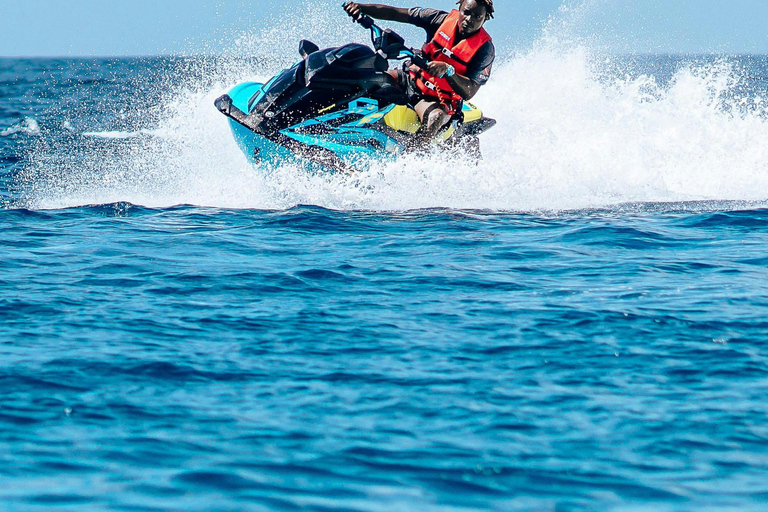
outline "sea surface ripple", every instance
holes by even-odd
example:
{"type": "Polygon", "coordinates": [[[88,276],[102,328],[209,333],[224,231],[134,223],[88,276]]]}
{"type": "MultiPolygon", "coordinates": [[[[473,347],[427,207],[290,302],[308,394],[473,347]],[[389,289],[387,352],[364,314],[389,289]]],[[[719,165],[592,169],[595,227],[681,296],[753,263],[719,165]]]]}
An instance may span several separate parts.
{"type": "Polygon", "coordinates": [[[419,211],[397,214],[338,212],[308,206],[272,213],[179,207],[159,210],[116,204],[59,211],[3,210],[0,215],[5,240],[0,270],[0,322],[3,326],[0,429],[2,499],[10,509],[35,510],[61,504],[79,509],[156,510],[472,510],[630,510],[653,504],[653,510],[760,510],[766,499],[768,358],[766,352],[768,214],[765,210],[697,213],[647,206],[624,212],[594,211],[547,216],[482,212],[419,211]]]}

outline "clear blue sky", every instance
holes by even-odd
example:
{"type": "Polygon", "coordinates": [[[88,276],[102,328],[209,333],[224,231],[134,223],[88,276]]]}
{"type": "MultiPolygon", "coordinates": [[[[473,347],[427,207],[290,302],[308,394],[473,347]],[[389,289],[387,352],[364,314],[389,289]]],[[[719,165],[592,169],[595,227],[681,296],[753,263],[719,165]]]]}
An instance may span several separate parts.
{"type": "MultiPolygon", "coordinates": [[[[276,27],[275,17],[288,11],[295,17],[310,5],[328,6],[328,31],[343,38],[343,14],[340,9],[341,0],[177,0],[0,0],[0,56],[63,56],[184,54],[224,50],[239,34],[276,27]]],[[[583,6],[570,27],[575,34],[589,37],[615,51],[721,53],[768,53],[768,0],[565,0],[569,6],[583,6]]],[[[563,4],[563,0],[496,0],[498,15],[489,27],[496,40],[512,48],[523,49],[537,38],[543,21],[563,4]]],[[[391,4],[451,8],[452,0],[391,0],[391,4]]]]}

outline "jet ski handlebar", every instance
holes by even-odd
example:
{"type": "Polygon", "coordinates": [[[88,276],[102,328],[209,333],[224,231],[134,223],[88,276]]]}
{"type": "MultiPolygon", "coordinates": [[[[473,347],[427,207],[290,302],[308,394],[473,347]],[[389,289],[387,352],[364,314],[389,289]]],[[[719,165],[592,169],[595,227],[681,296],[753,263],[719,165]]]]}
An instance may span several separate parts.
{"type": "Polygon", "coordinates": [[[371,30],[375,28],[381,31],[381,29],[375,24],[374,19],[367,15],[360,15],[356,21],[362,26],[367,29],[371,30]]]}
{"type": "Polygon", "coordinates": [[[407,53],[404,58],[409,58],[413,64],[424,70],[426,70],[428,66],[429,62],[425,59],[418,53],[417,53],[412,49],[407,49],[407,53]]]}
{"type": "MultiPolygon", "coordinates": [[[[360,14],[355,21],[365,28],[371,31],[371,39],[375,50],[383,57],[387,59],[397,60],[410,59],[412,63],[421,68],[426,69],[429,62],[421,56],[421,52],[406,46],[404,38],[390,29],[383,29],[377,25],[371,17],[364,14],[360,14]]],[[[345,8],[348,1],[343,4],[345,8]]]]}

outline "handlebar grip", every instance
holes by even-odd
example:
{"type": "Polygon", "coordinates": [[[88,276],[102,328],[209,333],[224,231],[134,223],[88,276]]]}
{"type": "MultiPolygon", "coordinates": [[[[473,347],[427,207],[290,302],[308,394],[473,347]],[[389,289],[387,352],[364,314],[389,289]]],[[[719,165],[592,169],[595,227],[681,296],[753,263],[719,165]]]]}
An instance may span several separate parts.
{"type": "Polygon", "coordinates": [[[362,26],[367,29],[371,29],[374,25],[375,23],[373,19],[369,16],[367,15],[360,15],[356,21],[362,26]]]}
{"type": "MultiPolygon", "coordinates": [[[[366,29],[370,29],[375,23],[373,19],[369,15],[362,14],[355,20],[366,29]]],[[[346,8],[350,1],[346,1],[342,3],[342,8],[346,8]]]]}
{"type": "Polygon", "coordinates": [[[411,62],[420,68],[424,70],[426,70],[429,63],[430,62],[417,54],[414,53],[414,55],[411,59],[411,62]]]}

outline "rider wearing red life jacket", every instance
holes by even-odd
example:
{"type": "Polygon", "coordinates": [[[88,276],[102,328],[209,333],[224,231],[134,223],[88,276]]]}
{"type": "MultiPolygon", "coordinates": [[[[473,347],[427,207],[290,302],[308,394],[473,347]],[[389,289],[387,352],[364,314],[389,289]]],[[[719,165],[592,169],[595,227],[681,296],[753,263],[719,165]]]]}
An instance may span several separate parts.
{"type": "MultiPolygon", "coordinates": [[[[453,67],[454,73],[462,76],[466,73],[472,59],[485,44],[491,41],[491,38],[483,28],[468,37],[461,38],[459,26],[461,14],[455,9],[446,18],[437,31],[433,39],[425,44],[422,50],[426,58],[431,61],[444,62],[453,67]]],[[[445,74],[438,76],[412,66],[409,71],[410,76],[414,81],[421,93],[425,96],[439,99],[449,115],[455,113],[464,99],[460,94],[455,91],[445,74]]]]}
{"type": "Polygon", "coordinates": [[[430,62],[428,68],[423,70],[411,65],[407,70],[390,71],[411,99],[411,103],[422,121],[422,128],[417,135],[421,141],[428,141],[444,126],[448,123],[460,107],[462,101],[471,99],[488,80],[495,56],[495,50],[491,38],[482,26],[494,13],[493,0],[459,0],[457,10],[450,12],[415,7],[408,9],[376,4],[359,4],[351,1],[343,8],[356,20],[362,13],[377,19],[413,24],[427,31],[427,42],[422,49],[425,56],[430,62]]]}

